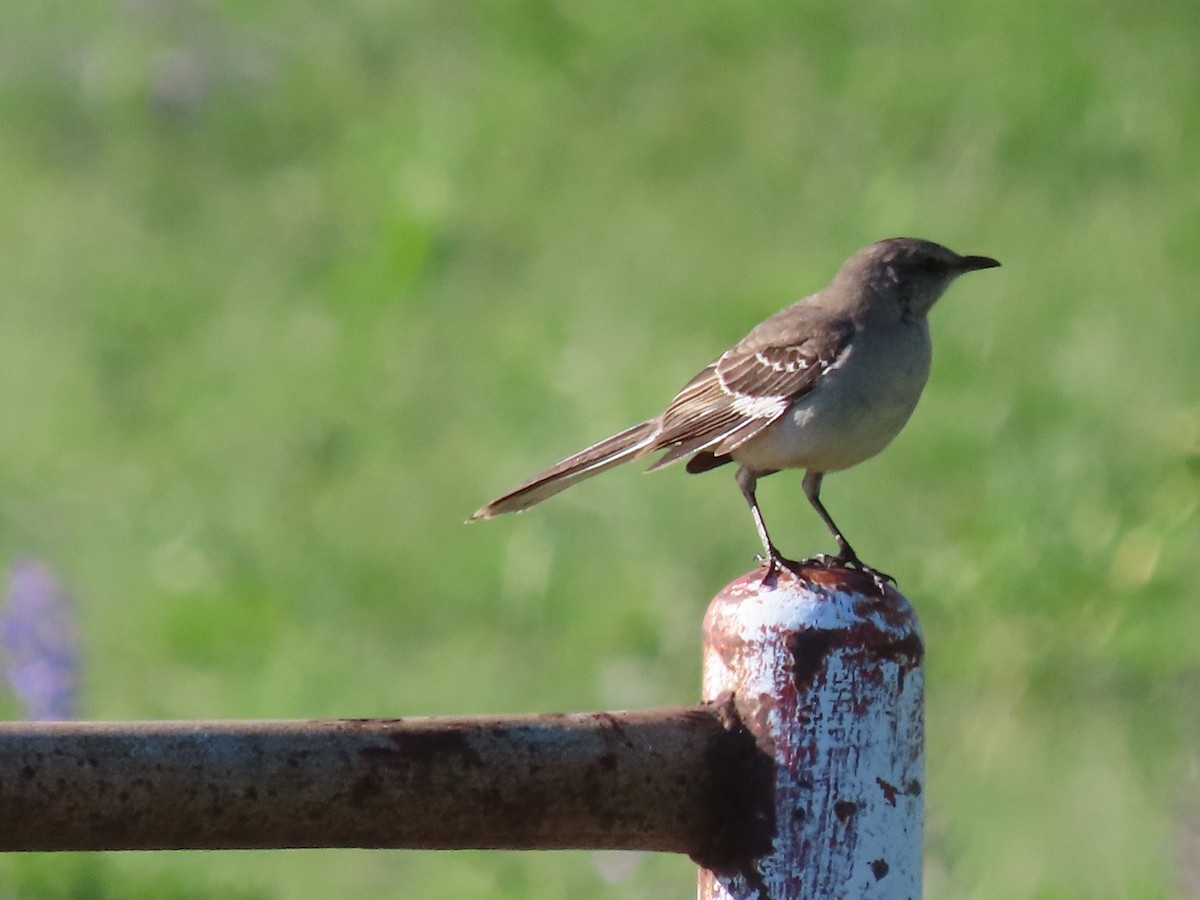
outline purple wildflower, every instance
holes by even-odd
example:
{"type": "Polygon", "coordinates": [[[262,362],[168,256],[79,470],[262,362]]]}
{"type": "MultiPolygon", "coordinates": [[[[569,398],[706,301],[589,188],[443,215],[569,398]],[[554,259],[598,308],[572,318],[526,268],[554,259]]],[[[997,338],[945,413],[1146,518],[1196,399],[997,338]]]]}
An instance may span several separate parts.
{"type": "Polygon", "coordinates": [[[76,717],[79,676],[79,636],[70,598],[49,569],[42,564],[31,560],[19,560],[10,565],[7,574],[6,605],[0,612],[0,645],[6,653],[4,671],[13,693],[25,706],[27,720],[61,720],[76,717]]]}

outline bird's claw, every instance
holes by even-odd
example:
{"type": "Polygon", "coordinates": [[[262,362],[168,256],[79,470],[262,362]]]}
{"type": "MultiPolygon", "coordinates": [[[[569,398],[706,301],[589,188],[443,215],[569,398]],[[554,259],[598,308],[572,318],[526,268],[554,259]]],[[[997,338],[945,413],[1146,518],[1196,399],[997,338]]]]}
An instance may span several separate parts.
{"type": "Polygon", "coordinates": [[[786,570],[797,576],[802,576],[802,567],[812,564],[812,560],[792,560],[785,557],[775,548],[771,546],[766,554],[756,554],[756,559],[764,568],[763,579],[764,583],[777,577],[782,570],[786,570]]]}
{"type": "Polygon", "coordinates": [[[819,554],[799,562],[797,566],[815,566],[829,570],[837,568],[856,570],[870,577],[881,595],[885,593],[889,584],[895,585],[895,578],[888,574],[863,563],[856,554],[844,552],[838,555],[819,554]]]}
{"type": "Polygon", "coordinates": [[[869,566],[864,563],[855,555],[852,554],[839,560],[840,564],[846,568],[853,568],[872,578],[881,596],[885,594],[889,584],[895,585],[896,581],[893,576],[869,566]]]}
{"type": "Polygon", "coordinates": [[[797,565],[802,566],[807,566],[828,569],[840,567],[845,568],[845,561],[839,557],[836,557],[821,553],[800,561],[797,565]]]}
{"type": "Polygon", "coordinates": [[[889,584],[893,586],[896,584],[895,578],[886,573],[867,567],[861,571],[871,576],[881,596],[886,594],[889,584]]]}
{"type": "Polygon", "coordinates": [[[781,569],[786,568],[791,569],[790,562],[772,548],[766,555],[760,554],[756,555],[756,559],[765,569],[763,576],[764,583],[776,577],[781,569]]]}
{"type": "Polygon", "coordinates": [[[895,585],[897,580],[892,576],[865,564],[854,554],[840,554],[836,556],[820,554],[801,560],[789,560],[772,548],[773,552],[757,555],[756,559],[765,569],[763,577],[764,582],[778,575],[782,568],[799,575],[804,567],[815,567],[828,570],[840,568],[859,571],[871,578],[881,596],[885,594],[889,584],[895,585]]]}

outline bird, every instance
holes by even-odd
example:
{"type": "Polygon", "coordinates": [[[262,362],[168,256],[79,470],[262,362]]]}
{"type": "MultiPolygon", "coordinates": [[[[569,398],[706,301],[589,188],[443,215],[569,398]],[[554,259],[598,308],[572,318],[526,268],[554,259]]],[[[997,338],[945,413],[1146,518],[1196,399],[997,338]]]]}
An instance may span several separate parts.
{"type": "Polygon", "coordinates": [[[859,569],[873,578],[882,592],[892,577],[862,562],[819,498],[823,478],[874,457],[894,439],[912,415],[931,371],[931,343],[927,314],[955,279],[965,273],[1001,265],[989,256],[961,255],[940,244],[918,238],[896,237],[869,244],[848,258],[825,288],[771,315],[687,382],[660,414],[587,447],[515,487],[477,510],[467,522],[525,510],[573,485],[620,464],[661,452],[647,472],[685,460],[686,472],[700,473],[731,463],[737,464],[735,479],[752,515],[768,573],[810,565],[859,569]],[[797,562],[784,557],[770,537],[756,495],[757,480],[785,469],[803,470],[802,491],[837,543],[837,555],[820,554],[797,562]]]}

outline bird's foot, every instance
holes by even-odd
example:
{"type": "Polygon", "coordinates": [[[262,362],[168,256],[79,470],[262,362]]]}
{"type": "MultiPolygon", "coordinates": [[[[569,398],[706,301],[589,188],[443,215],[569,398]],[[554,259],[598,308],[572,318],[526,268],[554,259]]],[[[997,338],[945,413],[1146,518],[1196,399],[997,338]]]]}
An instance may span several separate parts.
{"type": "Polygon", "coordinates": [[[784,569],[801,576],[803,568],[842,569],[852,569],[863,573],[871,578],[881,596],[885,594],[889,583],[893,585],[897,582],[892,576],[865,564],[853,553],[842,553],[835,556],[820,554],[800,560],[792,560],[785,557],[776,549],[771,547],[766,555],[760,555],[756,557],[765,570],[763,576],[764,583],[777,577],[780,571],[784,569]]]}
{"type": "Polygon", "coordinates": [[[797,568],[808,566],[823,568],[828,570],[839,568],[859,571],[868,576],[872,579],[881,596],[886,593],[887,585],[896,583],[894,578],[890,575],[865,564],[852,552],[842,552],[835,556],[821,554],[789,564],[797,568]]]}
{"type": "Polygon", "coordinates": [[[840,558],[821,553],[794,563],[799,567],[814,567],[828,569],[839,567],[845,568],[845,562],[840,558]]]}
{"type": "Polygon", "coordinates": [[[755,558],[764,570],[762,580],[763,584],[774,580],[777,576],[781,568],[785,568],[787,561],[776,551],[774,552],[768,552],[766,555],[758,554],[755,558]]]}
{"type": "Polygon", "coordinates": [[[842,567],[855,569],[871,577],[881,596],[885,595],[889,582],[892,586],[896,584],[895,578],[888,574],[863,563],[854,553],[840,555],[835,559],[842,567]]]}
{"type": "Polygon", "coordinates": [[[876,586],[881,597],[885,596],[889,585],[895,586],[896,582],[895,578],[888,574],[869,567],[864,567],[861,571],[871,576],[873,581],[876,586]]]}
{"type": "Polygon", "coordinates": [[[770,581],[774,581],[783,569],[799,576],[801,568],[808,561],[797,561],[786,558],[774,546],[769,546],[765,555],[760,554],[756,556],[757,561],[764,567],[764,571],[762,580],[764,584],[770,581]]]}
{"type": "Polygon", "coordinates": [[[839,558],[823,554],[799,560],[795,560],[784,557],[776,548],[772,548],[766,555],[760,554],[756,556],[757,561],[764,567],[763,581],[773,580],[781,571],[786,570],[796,576],[803,577],[805,568],[819,568],[823,569],[844,568],[844,564],[839,558]]]}

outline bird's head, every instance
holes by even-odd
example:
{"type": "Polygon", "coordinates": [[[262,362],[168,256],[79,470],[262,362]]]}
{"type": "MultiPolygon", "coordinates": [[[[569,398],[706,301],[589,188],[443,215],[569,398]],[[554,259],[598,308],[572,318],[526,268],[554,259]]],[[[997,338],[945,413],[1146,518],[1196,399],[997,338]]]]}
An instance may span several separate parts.
{"type": "Polygon", "coordinates": [[[840,281],[850,290],[863,293],[873,307],[883,302],[899,304],[902,317],[909,318],[924,316],[956,277],[967,272],[1000,266],[998,260],[984,256],[963,256],[935,242],[913,238],[891,238],[870,245],[857,252],[840,269],[835,279],[835,284],[840,281]]]}

